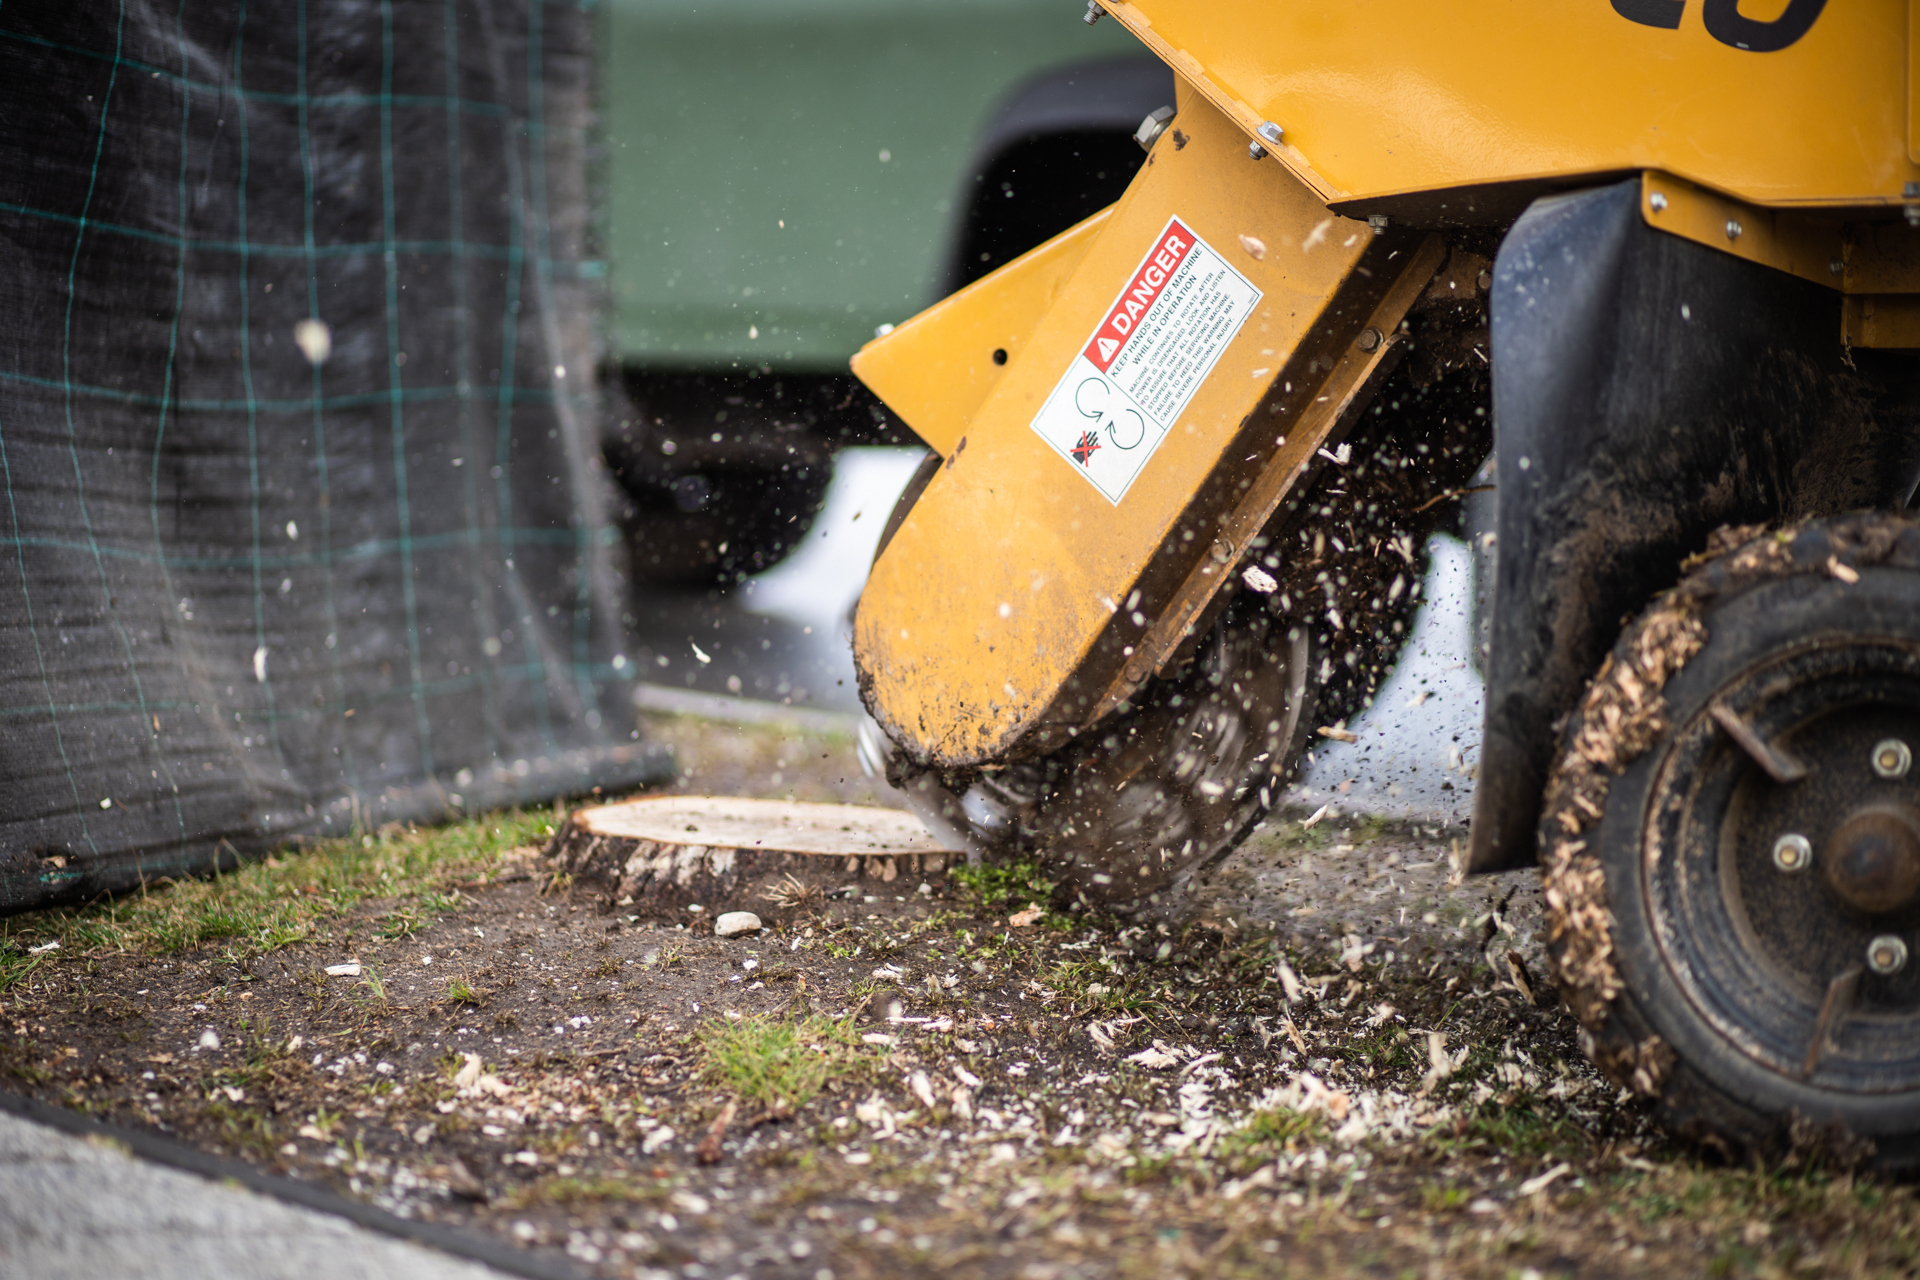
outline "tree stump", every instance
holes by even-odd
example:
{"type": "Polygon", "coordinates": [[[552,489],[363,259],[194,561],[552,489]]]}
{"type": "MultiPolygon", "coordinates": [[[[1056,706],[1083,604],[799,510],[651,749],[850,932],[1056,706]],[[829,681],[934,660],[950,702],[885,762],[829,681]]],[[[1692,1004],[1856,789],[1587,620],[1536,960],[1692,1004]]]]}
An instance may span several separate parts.
{"type": "Polygon", "coordinates": [[[697,904],[707,921],[727,910],[751,910],[769,924],[822,906],[829,894],[941,875],[960,854],[948,850],[909,813],[872,807],[703,796],[658,796],[574,811],[544,851],[555,872],[604,895],[606,906],[639,915],[680,917],[697,904]]]}

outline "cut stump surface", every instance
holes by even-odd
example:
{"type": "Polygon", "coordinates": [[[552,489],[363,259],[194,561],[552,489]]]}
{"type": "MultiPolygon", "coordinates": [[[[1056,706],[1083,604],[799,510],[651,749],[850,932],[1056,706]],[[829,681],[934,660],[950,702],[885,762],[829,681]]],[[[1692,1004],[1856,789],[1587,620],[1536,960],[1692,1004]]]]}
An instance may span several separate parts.
{"type": "Polygon", "coordinates": [[[955,855],[906,812],[861,806],[703,796],[661,796],[583,809],[572,814],[545,851],[556,873],[605,894],[607,905],[639,915],[683,917],[696,904],[703,923],[727,910],[750,910],[770,924],[849,888],[942,874],[955,855]]]}

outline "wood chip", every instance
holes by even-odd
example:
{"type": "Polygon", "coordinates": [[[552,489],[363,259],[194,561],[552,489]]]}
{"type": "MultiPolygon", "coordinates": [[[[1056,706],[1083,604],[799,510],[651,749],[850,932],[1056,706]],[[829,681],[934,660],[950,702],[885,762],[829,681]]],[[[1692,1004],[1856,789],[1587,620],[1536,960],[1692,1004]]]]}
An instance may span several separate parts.
{"type": "Polygon", "coordinates": [[[696,1153],[699,1163],[711,1165],[719,1162],[722,1157],[722,1144],[727,1128],[733,1121],[737,1113],[736,1103],[729,1101],[710,1125],[707,1132],[696,1153]]]}

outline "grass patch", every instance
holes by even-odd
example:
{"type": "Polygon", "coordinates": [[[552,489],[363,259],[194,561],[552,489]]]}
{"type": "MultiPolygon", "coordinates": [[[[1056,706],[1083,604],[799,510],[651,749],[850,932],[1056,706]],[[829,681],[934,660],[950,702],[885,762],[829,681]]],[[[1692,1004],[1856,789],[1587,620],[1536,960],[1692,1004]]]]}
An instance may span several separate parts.
{"type": "Polygon", "coordinates": [[[1009,864],[990,864],[954,867],[950,873],[952,879],[972,898],[977,909],[983,914],[1014,912],[1030,906],[1038,906],[1045,909],[1053,894],[1054,884],[1042,874],[1037,865],[1026,861],[1017,861],[1009,864]]]}
{"type": "Polygon", "coordinates": [[[867,1077],[881,1058],[875,1047],[864,1044],[851,1019],[834,1019],[819,1015],[796,1018],[758,1014],[737,1021],[715,1020],[702,1027],[698,1034],[703,1060],[699,1072],[705,1081],[771,1111],[786,1113],[805,1105],[829,1082],[867,1077]]]}
{"type": "Polygon", "coordinates": [[[30,955],[8,939],[0,941],[0,992],[4,992],[22,982],[41,966],[44,956],[30,955]]]}
{"type": "Polygon", "coordinates": [[[1473,1107],[1452,1132],[1432,1131],[1427,1140],[1437,1152],[1450,1149],[1491,1151],[1525,1159],[1583,1159],[1591,1155],[1595,1143],[1593,1135],[1566,1109],[1551,1100],[1524,1095],[1473,1107]]]}
{"type": "Polygon", "coordinates": [[[1123,977],[1097,961],[1071,960],[1054,962],[1041,969],[1040,981],[1090,1012],[1103,1010],[1118,1011],[1135,1011],[1157,1009],[1162,1002],[1142,996],[1123,977]]]}
{"type": "Polygon", "coordinates": [[[1420,1200],[1422,1208],[1429,1213],[1448,1213],[1464,1210],[1474,1197],[1470,1187],[1456,1183],[1444,1182],[1424,1183],[1420,1188],[1420,1200]]]}
{"type": "Polygon", "coordinates": [[[383,976],[378,965],[371,960],[362,965],[362,976],[359,986],[368,991],[368,1003],[372,1008],[383,1010],[389,1006],[390,1002],[383,976]]]}
{"type": "Polygon", "coordinates": [[[0,921],[0,991],[22,980],[43,957],[25,955],[26,947],[43,940],[60,940],[59,960],[111,953],[172,954],[210,942],[228,941],[237,955],[265,953],[310,938],[317,925],[338,918],[363,901],[391,899],[399,903],[383,920],[383,933],[410,931],[456,903],[455,886],[493,872],[512,850],[544,840],[552,827],[547,813],[509,812],[428,829],[319,841],[208,879],[164,882],[101,904],[28,913],[0,921]]]}
{"type": "Polygon", "coordinates": [[[1282,1108],[1253,1111],[1243,1127],[1222,1137],[1215,1149],[1214,1156],[1237,1177],[1249,1174],[1303,1141],[1318,1142],[1323,1129],[1323,1117],[1282,1108]]]}
{"type": "Polygon", "coordinates": [[[1685,1160],[1611,1179],[1603,1191],[1609,1217],[1642,1228],[1663,1229],[1674,1223],[1689,1223],[1705,1237],[1720,1236],[1720,1246],[1707,1265],[1707,1274],[1816,1270],[1829,1275],[1910,1275],[1920,1268],[1920,1207],[1913,1187],[1876,1178],[1784,1167],[1713,1168],[1685,1160]]]}
{"type": "Polygon", "coordinates": [[[427,913],[414,906],[407,906],[388,912],[382,917],[377,935],[381,940],[400,940],[412,936],[428,923],[427,913]]]}

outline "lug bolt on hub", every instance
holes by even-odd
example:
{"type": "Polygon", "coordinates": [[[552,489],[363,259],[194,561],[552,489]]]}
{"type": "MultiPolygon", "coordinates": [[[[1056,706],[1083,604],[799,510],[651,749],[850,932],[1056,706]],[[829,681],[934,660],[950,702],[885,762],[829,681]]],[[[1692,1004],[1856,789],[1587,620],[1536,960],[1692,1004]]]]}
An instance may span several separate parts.
{"type": "Polygon", "coordinates": [[[1908,959],[1908,948],[1902,938],[1892,935],[1883,935],[1874,938],[1869,944],[1867,951],[1867,965],[1877,974],[1884,976],[1896,973],[1905,967],[1908,959]]]}
{"type": "Polygon", "coordinates": [[[1890,738],[1876,744],[1872,753],[1872,765],[1876,774],[1883,778],[1894,779],[1904,777],[1910,769],[1912,762],[1911,752],[1907,744],[1900,739],[1890,738]]]}
{"type": "Polygon", "coordinates": [[[1810,842],[1802,835],[1790,833],[1779,837],[1773,846],[1772,857],[1777,869],[1784,872],[1798,872],[1812,866],[1813,852],[1810,842]]]}

